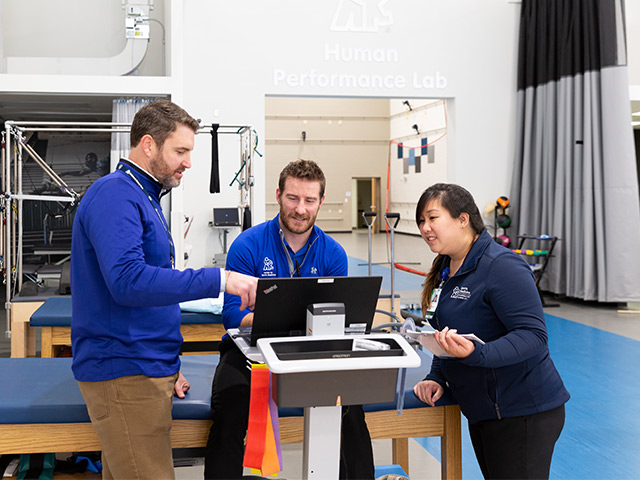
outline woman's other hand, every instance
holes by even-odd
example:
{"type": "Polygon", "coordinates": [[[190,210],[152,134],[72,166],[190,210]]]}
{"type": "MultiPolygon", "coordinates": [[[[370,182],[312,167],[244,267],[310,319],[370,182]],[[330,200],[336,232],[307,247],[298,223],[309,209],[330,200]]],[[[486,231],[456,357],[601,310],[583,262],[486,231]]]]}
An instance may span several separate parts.
{"type": "Polygon", "coordinates": [[[440,399],[443,394],[444,390],[442,386],[436,382],[431,380],[424,380],[415,385],[413,389],[416,396],[422,401],[432,406],[435,406],[435,402],[440,399]]]}

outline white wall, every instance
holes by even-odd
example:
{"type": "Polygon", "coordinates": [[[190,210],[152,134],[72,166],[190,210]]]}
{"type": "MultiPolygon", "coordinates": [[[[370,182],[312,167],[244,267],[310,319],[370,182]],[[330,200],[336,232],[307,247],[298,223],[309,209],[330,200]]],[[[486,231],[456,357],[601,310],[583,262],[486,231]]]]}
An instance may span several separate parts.
{"type": "MultiPolygon", "coordinates": [[[[328,180],[325,193],[325,199],[317,220],[319,226],[328,232],[350,231],[358,219],[353,217],[352,206],[357,196],[357,190],[353,189],[352,178],[371,178],[386,179],[388,153],[389,101],[385,99],[288,97],[267,97],[266,102],[265,128],[266,156],[265,162],[266,216],[271,219],[280,210],[274,195],[280,172],[289,162],[300,158],[314,160],[319,164],[328,180]],[[305,140],[301,138],[305,131],[305,140]]],[[[366,210],[370,210],[371,200],[369,200],[366,210]]]]}
{"type": "MultiPolygon", "coordinates": [[[[209,123],[214,119],[221,123],[248,123],[254,125],[261,138],[260,148],[264,153],[264,95],[359,96],[409,98],[449,98],[451,110],[449,118],[447,181],[459,183],[470,189],[481,206],[508,191],[514,147],[514,133],[517,44],[519,5],[501,0],[424,0],[388,1],[385,5],[393,21],[374,32],[347,32],[330,30],[338,5],[349,5],[348,1],[301,2],[294,0],[247,0],[241,3],[184,0],[184,103],[186,108],[209,123]],[[340,86],[338,77],[334,86],[309,85],[310,77],[314,72],[320,82],[331,79],[317,75],[353,74],[364,85],[381,75],[389,86],[340,86]],[[347,59],[335,53],[336,46],[344,49],[345,56],[371,53],[372,61],[347,59]],[[430,77],[440,77],[440,85],[424,88],[430,77]],[[273,78],[281,72],[292,76],[287,79],[273,78]],[[414,73],[420,81],[414,84],[414,73]]],[[[212,204],[229,205],[236,201],[231,189],[215,196],[204,193],[208,175],[209,147],[199,140],[193,170],[185,179],[185,212],[198,212],[190,236],[213,236],[204,222],[212,204]]],[[[221,146],[223,178],[228,178],[239,165],[234,145],[221,146]]],[[[265,199],[265,172],[267,160],[257,162],[255,198],[265,199]]],[[[256,210],[257,220],[265,220],[265,211],[263,203],[256,210]]],[[[373,7],[382,2],[370,1],[366,5],[373,7]]]]}
{"type": "MultiPolygon", "coordinates": [[[[356,27],[357,15],[337,17],[354,21],[331,28],[339,6],[354,5],[350,0],[301,1],[297,0],[246,0],[239,2],[200,0],[155,0],[155,16],[164,8],[167,45],[168,79],[76,78],[61,79],[20,76],[0,76],[0,91],[107,92],[117,94],[171,93],[172,98],[206,123],[252,124],[260,137],[259,151],[265,152],[265,95],[294,95],[398,98],[446,98],[448,107],[447,164],[446,181],[464,184],[475,196],[480,208],[509,190],[514,148],[516,69],[520,3],[507,0],[366,0],[370,11],[381,5],[384,10],[369,26],[372,32],[340,31],[341,27],[356,27]],[[340,85],[340,75],[351,75],[360,85],[340,85]],[[384,82],[381,86],[366,86],[380,79],[384,82]],[[335,85],[323,84],[335,76],[335,85]]],[[[120,28],[120,1],[70,0],[51,2],[31,0],[3,1],[2,30],[4,55],[28,54],[22,48],[51,48],[56,55],[85,55],[90,47],[94,55],[111,55],[119,49],[117,35],[108,29],[120,28]],[[77,37],[71,30],[78,17],[67,13],[90,7],[93,27],[77,37]],[[41,24],[31,36],[18,36],[18,22],[35,22],[38,17],[41,24]],[[17,17],[9,11],[17,5],[29,5],[30,17],[17,17]],[[60,38],[48,31],[54,25],[65,25],[60,38]]],[[[187,241],[194,245],[190,266],[206,265],[219,248],[216,234],[208,226],[213,205],[228,206],[237,204],[237,190],[227,186],[239,165],[239,145],[234,137],[220,139],[222,194],[209,195],[210,143],[208,136],[198,136],[192,171],[184,179],[185,188],[174,195],[177,214],[196,215],[187,241]]],[[[640,58],[636,52],[640,43],[640,0],[626,1],[628,57],[630,83],[640,97],[640,58]]],[[[264,196],[273,194],[265,185],[267,159],[256,157],[256,221],[265,220],[264,196]]]]}
{"type": "MultiPolygon", "coordinates": [[[[375,15],[360,24],[356,4],[349,0],[328,0],[320,2],[302,2],[294,0],[246,0],[241,3],[200,0],[165,0],[169,82],[158,85],[157,77],[148,77],[149,84],[102,77],[89,80],[78,77],[51,80],[34,76],[1,78],[6,89],[15,87],[29,91],[110,91],[141,95],[168,86],[172,98],[205,123],[253,125],[261,139],[258,149],[264,153],[265,95],[292,95],[397,98],[448,98],[449,118],[447,180],[468,186],[481,205],[508,190],[513,149],[513,128],[515,113],[516,58],[519,5],[504,0],[397,0],[364,2],[375,15]]],[[[3,32],[5,55],[44,55],[43,48],[56,55],[111,55],[119,49],[120,2],[69,0],[64,2],[4,1],[3,32]],[[17,3],[39,13],[31,14],[31,23],[39,19],[39,29],[30,23],[14,29],[24,16],[12,11],[17,3]],[[85,17],[92,30],[82,23],[81,33],[76,35],[73,25],[85,17]],[[30,29],[31,35],[20,35],[24,28],[30,29]],[[94,9],[81,15],[90,4],[94,9]]],[[[181,223],[183,215],[195,216],[187,241],[194,246],[189,266],[206,265],[220,248],[216,233],[208,226],[213,205],[228,206],[237,204],[237,190],[227,186],[239,166],[239,146],[235,138],[226,136],[220,142],[222,194],[209,195],[210,139],[205,134],[197,138],[192,171],[185,177],[184,187],[173,194],[173,224],[181,223]]],[[[265,187],[267,159],[256,158],[255,178],[256,222],[265,220],[265,187]]]]}
{"type": "MultiPolygon", "coordinates": [[[[86,58],[115,56],[123,50],[126,44],[124,19],[126,15],[120,0],[60,0],[56,1],[38,0],[1,0],[0,30],[1,36],[0,44],[4,50],[4,57],[77,57],[86,58]]],[[[164,0],[154,0],[154,8],[150,12],[150,37],[147,52],[136,73],[143,76],[154,75],[162,75],[162,28],[158,22],[164,23],[164,0]]],[[[0,67],[0,73],[5,71],[0,67]]]]}
{"type": "Polygon", "coordinates": [[[439,182],[447,182],[447,170],[448,166],[446,100],[405,99],[410,105],[405,105],[402,100],[390,100],[390,138],[396,142],[390,144],[390,200],[389,211],[399,213],[401,218],[397,226],[398,232],[420,235],[415,222],[415,209],[417,201],[426,187],[439,182]],[[411,150],[413,150],[415,166],[410,165],[411,150]],[[398,144],[402,145],[402,157],[398,158],[398,144]],[[405,171],[405,162],[409,164],[405,171]],[[431,155],[427,154],[431,149],[431,155]]]}
{"type": "Polygon", "coordinates": [[[627,0],[625,3],[626,27],[627,45],[627,62],[629,74],[629,82],[631,86],[631,100],[640,100],[640,0],[627,0]]]}

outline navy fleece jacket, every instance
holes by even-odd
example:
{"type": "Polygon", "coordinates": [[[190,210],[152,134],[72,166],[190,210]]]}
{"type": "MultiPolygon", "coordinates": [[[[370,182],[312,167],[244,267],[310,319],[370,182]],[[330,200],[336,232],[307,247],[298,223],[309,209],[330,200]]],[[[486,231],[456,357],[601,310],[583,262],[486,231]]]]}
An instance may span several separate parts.
{"type": "MultiPolygon", "coordinates": [[[[497,244],[485,230],[476,240],[456,274],[444,283],[435,314],[430,323],[438,331],[446,326],[461,333],[475,333],[486,345],[476,344],[475,350],[465,359],[447,359],[434,357],[430,373],[426,378],[450,387],[463,412],[471,423],[492,419],[527,415],[550,410],[564,404],[570,397],[549,355],[546,324],[541,302],[530,267],[522,258],[510,250],[497,244]]],[[[448,266],[450,259],[446,257],[444,267],[448,266]]]]}

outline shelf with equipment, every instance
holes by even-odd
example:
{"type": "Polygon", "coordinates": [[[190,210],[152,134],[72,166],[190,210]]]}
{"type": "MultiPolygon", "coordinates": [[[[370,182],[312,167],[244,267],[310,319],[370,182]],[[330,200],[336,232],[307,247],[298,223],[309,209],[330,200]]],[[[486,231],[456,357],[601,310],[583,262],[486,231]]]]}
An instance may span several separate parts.
{"type": "Polygon", "coordinates": [[[546,302],[540,290],[540,281],[546,270],[549,261],[552,256],[556,243],[560,240],[557,236],[553,236],[544,234],[539,236],[523,234],[518,236],[518,245],[516,249],[512,249],[514,252],[527,258],[527,262],[530,266],[533,272],[537,289],[544,307],[556,307],[560,304],[550,304],[546,302]],[[547,249],[528,249],[524,248],[527,242],[537,242],[536,246],[545,247],[547,249]]]}

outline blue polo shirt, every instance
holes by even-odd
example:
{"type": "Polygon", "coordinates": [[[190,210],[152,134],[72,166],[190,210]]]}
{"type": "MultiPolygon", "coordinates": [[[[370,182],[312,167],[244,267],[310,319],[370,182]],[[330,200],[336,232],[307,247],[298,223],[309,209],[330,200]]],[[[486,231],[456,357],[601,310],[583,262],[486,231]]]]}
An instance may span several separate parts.
{"type": "MultiPolygon", "coordinates": [[[[307,244],[294,254],[281,235],[278,215],[274,219],[255,226],[245,231],[236,238],[229,249],[225,269],[261,278],[275,277],[279,278],[296,276],[305,277],[321,277],[348,276],[348,263],[345,251],[336,241],[314,225],[307,244]]],[[[238,296],[225,293],[223,312],[223,322],[226,329],[238,327],[250,310],[239,310],[240,300],[238,296]]]]}

